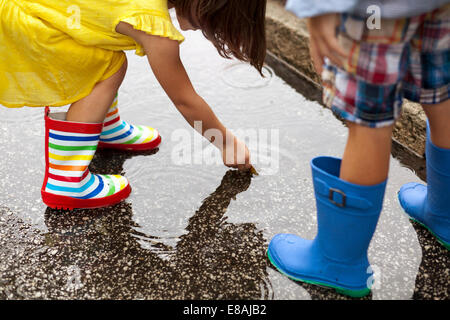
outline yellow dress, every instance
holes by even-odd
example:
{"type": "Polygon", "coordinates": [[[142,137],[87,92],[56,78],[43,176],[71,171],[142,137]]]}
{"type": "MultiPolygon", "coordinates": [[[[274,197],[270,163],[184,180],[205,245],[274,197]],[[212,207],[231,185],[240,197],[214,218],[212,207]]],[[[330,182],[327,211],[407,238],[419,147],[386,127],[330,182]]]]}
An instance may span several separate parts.
{"type": "Polygon", "coordinates": [[[125,60],[124,50],[136,49],[136,54],[145,55],[143,48],[131,38],[117,33],[114,29],[121,20],[149,34],[165,37],[181,42],[185,39],[173,25],[168,10],[167,0],[0,0],[0,104],[9,107],[22,107],[63,106],[79,100],[90,94],[96,83],[108,78],[120,69],[125,60]]]}

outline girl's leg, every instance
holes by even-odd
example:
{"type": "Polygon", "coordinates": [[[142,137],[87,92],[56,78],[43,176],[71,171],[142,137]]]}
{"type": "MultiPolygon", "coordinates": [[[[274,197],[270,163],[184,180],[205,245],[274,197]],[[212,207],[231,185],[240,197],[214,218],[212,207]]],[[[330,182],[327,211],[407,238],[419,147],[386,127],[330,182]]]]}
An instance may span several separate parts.
{"type": "Polygon", "coordinates": [[[450,149],[450,99],[440,104],[434,105],[423,105],[423,108],[429,120],[430,128],[431,139],[434,145],[440,148],[446,149],[450,149]]]}
{"type": "Polygon", "coordinates": [[[349,135],[346,148],[342,162],[340,178],[345,181],[359,185],[372,186],[383,182],[387,179],[389,170],[389,165],[391,150],[393,126],[378,128],[375,129],[348,122],[349,131],[349,135]]]}
{"type": "Polygon", "coordinates": [[[108,175],[92,174],[89,170],[89,166],[94,156],[98,146],[105,116],[125,75],[126,69],[126,62],[120,70],[110,78],[97,84],[89,96],[73,104],[68,113],[54,113],[46,114],[46,170],[43,185],[41,192],[44,203],[53,208],[71,209],[82,208],[96,208],[109,206],[118,203],[129,196],[131,188],[127,179],[118,175],[108,175]]]}
{"type": "Polygon", "coordinates": [[[119,88],[126,74],[127,66],[127,61],[125,61],[121,68],[111,77],[97,84],[94,88],[90,95],[72,104],[67,113],[67,121],[86,123],[102,123],[104,120],[108,110],[113,102],[119,88]]]}
{"type": "Polygon", "coordinates": [[[122,83],[127,71],[127,60],[119,71],[111,77],[97,84],[94,88],[90,95],[72,104],[67,114],[67,121],[85,123],[103,123],[103,128],[100,139],[99,148],[105,148],[134,151],[144,151],[157,148],[161,142],[161,137],[157,130],[148,126],[136,125],[132,125],[122,120],[119,115],[117,102],[116,98],[119,88],[122,83]]]}

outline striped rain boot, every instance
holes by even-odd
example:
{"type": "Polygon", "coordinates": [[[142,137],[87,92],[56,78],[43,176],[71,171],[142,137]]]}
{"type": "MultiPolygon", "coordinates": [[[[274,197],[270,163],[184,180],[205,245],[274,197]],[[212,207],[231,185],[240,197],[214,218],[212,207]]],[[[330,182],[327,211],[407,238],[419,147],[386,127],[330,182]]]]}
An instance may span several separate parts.
{"type": "Polygon", "coordinates": [[[145,151],[157,148],[161,142],[161,137],[156,129],[147,126],[133,125],[129,124],[125,121],[121,120],[118,108],[118,98],[117,95],[108,113],[104,122],[103,130],[100,137],[99,148],[104,148],[131,151],[145,151]]]}
{"type": "Polygon", "coordinates": [[[97,148],[103,124],[77,123],[65,121],[67,113],[56,113],[50,114],[47,107],[45,116],[46,130],[46,172],[41,192],[43,201],[48,206],[55,209],[75,209],[82,208],[87,209],[105,207],[121,202],[129,196],[131,189],[127,179],[118,175],[101,175],[91,174],[88,168],[97,148]]]}

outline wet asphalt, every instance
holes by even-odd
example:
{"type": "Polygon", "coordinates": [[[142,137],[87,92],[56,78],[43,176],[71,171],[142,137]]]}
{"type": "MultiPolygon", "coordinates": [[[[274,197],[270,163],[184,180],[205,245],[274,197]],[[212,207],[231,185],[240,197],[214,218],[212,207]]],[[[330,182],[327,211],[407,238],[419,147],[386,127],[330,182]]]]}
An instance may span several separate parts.
{"type": "MultiPolygon", "coordinates": [[[[281,275],[268,262],[266,252],[269,241],[277,233],[291,232],[312,239],[317,229],[309,160],[318,155],[341,156],[346,138],[345,126],[317,102],[308,100],[276,74],[277,66],[267,67],[265,80],[258,78],[252,69],[236,62],[223,60],[199,33],[189,33],[182,49],[182,58],[197,90],[210,104],[225,124],[243,136],[242,128],[257,133],[259,144],[250,146],[260,177],[229,170],[219,163],[206,163],[203,157],[208,146],[202,141],[203,154],[194,148],[182,162],[177,160],[180,149],[179,133],[188,135],[192,144],[199,140],[171,104],[149,70],[145,59],[129,54],[129,71],[119,94],[119,108],[124,119],[136,124],[149,124],[159,129],[164,140],[160,148],[151,152],[130,154],[105,150],[98,151],[90,168],[93,172],[128,176],[134,192],[127,201],[109,208],[68,212],[45,208],[40,199],[44,162],[44,126],[42,109],[0,110],[0,156],[2,181],[0,185],[0,299],[272,299],[297,300],[320,299],[349,299],[331,290],[294,282],[281,275]]],[[[403,183],[420,180],[401,151],[392,160],[390,180],[383,213],[369,250],[369,259],[378,272],[373,292],[367,299],[448,299],[450,284],[450,255],[425,229],[409,221],[398,204],[396,193],[403,183]]]]}

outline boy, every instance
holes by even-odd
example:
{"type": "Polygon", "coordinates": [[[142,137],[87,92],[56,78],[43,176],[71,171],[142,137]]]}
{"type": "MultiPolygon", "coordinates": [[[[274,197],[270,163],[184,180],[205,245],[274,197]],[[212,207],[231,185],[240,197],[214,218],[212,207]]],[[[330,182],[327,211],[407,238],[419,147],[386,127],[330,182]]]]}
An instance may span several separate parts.
{"type": "Polygon", "coordinates": [[[301,17],[309,17],[308,26],[311,36],[311,54],[317,71],[322,74],[324,89],[324,101],[335,113],[347,120],[349,131],[348,143],[342,160],[328,157],[320,157],[312,160],[314,187],[317,200],[318,220],[318,234],[312,242],[293,235],[277,235],[271,241],[268,252],[269,259],[281,272],[296,280],[331,287],[342,293],[356,297],[366,296],[370,291],[367,250],[376,227],[382,207],[388,174],[391,146],[391,136],[396,119],[400,116],[403,97],[422,104],[428,119],[429,124],[426,148],[428,185],[410,184],[403,186],[399,193],[400,203],[411,218],[427,227],[446,248],[450,248],[450,7],[448,0],[430,0],[425,3],[421,0],[362,1],[350,0],[320,1],[304,0],[289,0],[286,7],[301,17]],[[381,14],[379,23],[369,23],[366,14],[372,10],[381,14]]]}

